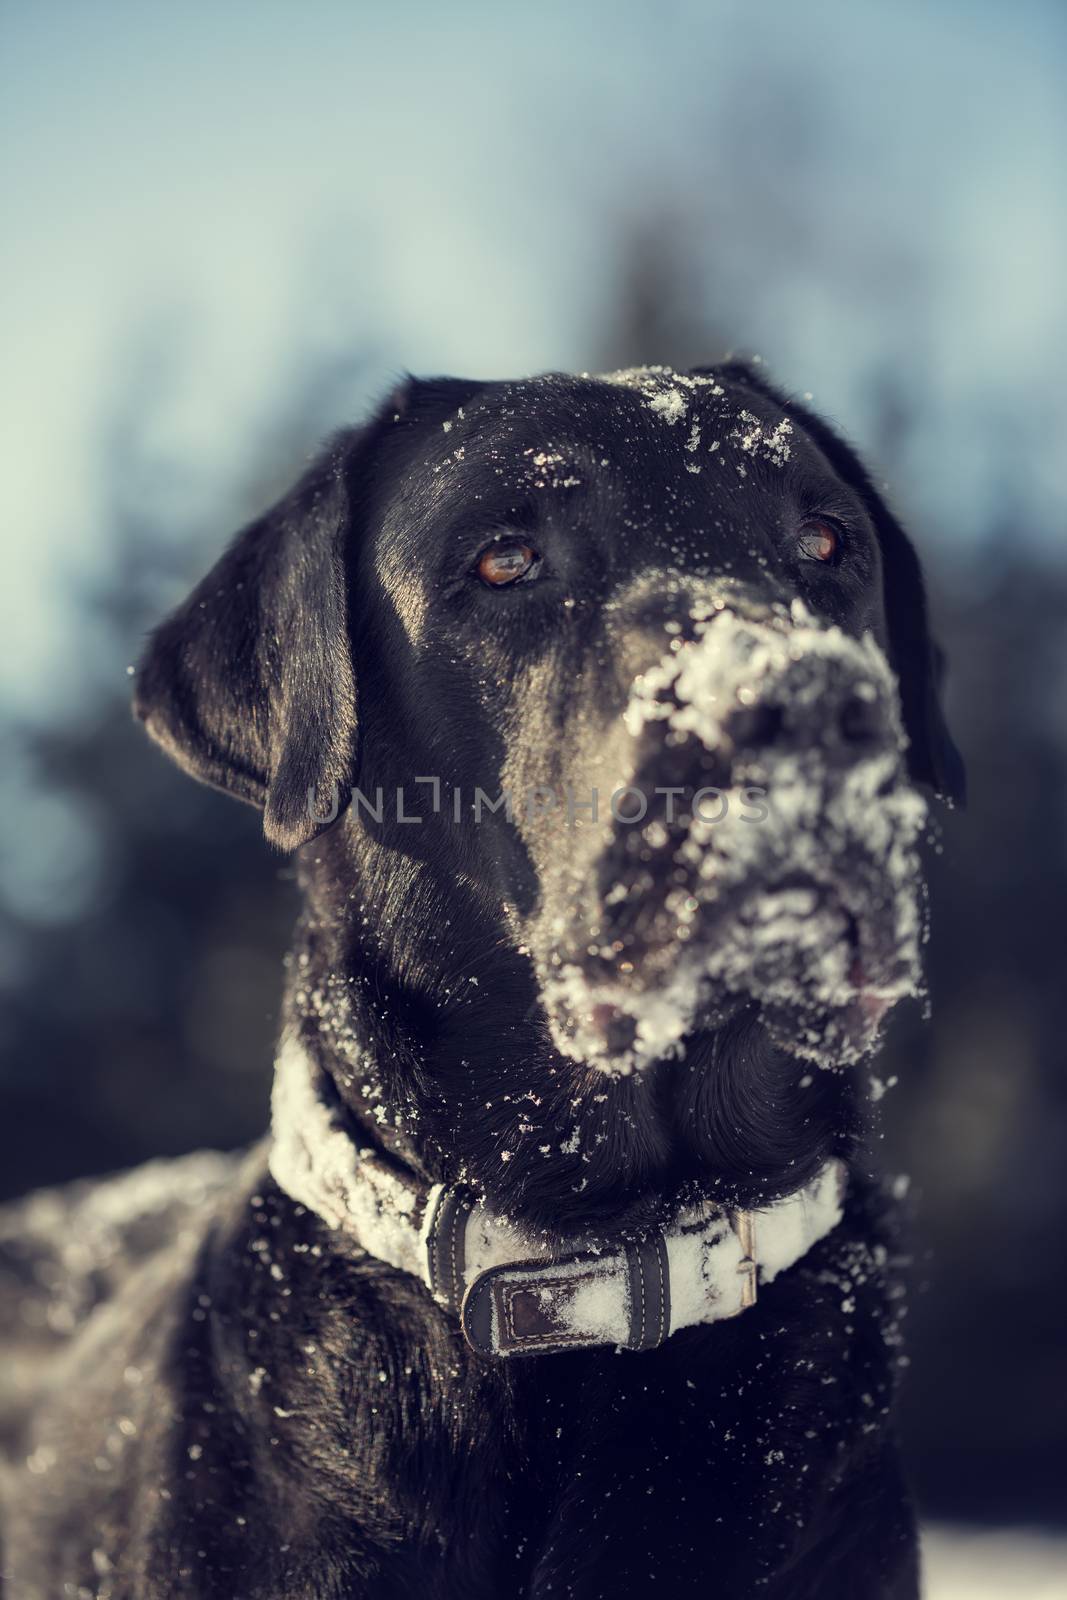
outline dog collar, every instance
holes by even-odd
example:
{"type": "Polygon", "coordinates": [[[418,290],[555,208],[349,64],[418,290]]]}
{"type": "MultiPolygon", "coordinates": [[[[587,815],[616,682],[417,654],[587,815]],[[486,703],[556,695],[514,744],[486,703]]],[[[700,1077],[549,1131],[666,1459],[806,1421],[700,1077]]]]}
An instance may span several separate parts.
{"type": "Polygon", "coordinates": [[[380,1261],[421,1280],[440,1304],[458,1316],[468,1344],[484,1355],[506,1356],[608,1346],[640,1350],[653,1349],[683,1327],[734,1317],[755,1302],[758,1284],[766,1284],[797,1261],[841,1221],[845,1164],[833,1159],[801,1190],[760,1210],[730,1210],[706,1199],[681,1209],[671,1224],[614,1244],[589,1241],[565,1254],[554,1251],[546,1239],[514,1225],[463,1186],[419,1185],[404,1168],[381,1152],[355,1143],[341,1106],[330,1098],[328,1081],[296,1033],[287,1029],[276,1061],[272,1105],[271,1175],[282,1190],[380,1261]]]}

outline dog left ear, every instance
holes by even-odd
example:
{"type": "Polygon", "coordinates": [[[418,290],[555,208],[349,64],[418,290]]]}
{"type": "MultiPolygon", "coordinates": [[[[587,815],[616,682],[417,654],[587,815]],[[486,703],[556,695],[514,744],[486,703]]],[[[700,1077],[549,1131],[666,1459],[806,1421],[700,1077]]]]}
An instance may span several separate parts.
{"type": "Polygon", "coordinates": [[[775,388],[745,362],[731,363],[707,370],[723,375],[784,408],[817,445],[841,479],[860,497],[875,527],[881,548],[890,661],[898,680],[904,726],[909,741],[908,762],[912,779],[959,805],[966,803],[966,778],[963,760],[948,728],[941,704],[946,658],[930,632],[925,586],[918,556],[908,536],[876,488],[855,451],[826,421],[775,388]]]}
{"type": "Polygon", "coordinates": [[[152,737],[192,776],[262,808],[267,839],[290,851],[315,835],[327,821],[323,813],[350,785],[356,725],[355,691],[348,626],[347,550],[350,519],[349,477],[367,428],[337,435],[316,463],[281,502],[242,531],[189,599],[152,633],[137,673],[134,708],[152,737]]]}

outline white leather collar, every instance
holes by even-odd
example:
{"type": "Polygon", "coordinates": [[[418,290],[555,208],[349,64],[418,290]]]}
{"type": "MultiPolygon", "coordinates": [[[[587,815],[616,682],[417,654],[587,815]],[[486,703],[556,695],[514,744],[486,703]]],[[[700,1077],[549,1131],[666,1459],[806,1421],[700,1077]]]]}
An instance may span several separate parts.
{"type": "Polygon", "coordinates": [[[846,1168],[830,1160],[806,1187],[764,1208],[736,1213],[707,1200],[681,1210],[669,1226],[616,1244],[591,1241],[560,1256],[543,1237],[513,1225],[471,1192],[438,1184],[421,1187],[401,1165],[353,1140],[343,1111],[301,1040],[287,1030],[278,1053],[272,1099],[271,1175],[283,1190],[374,1257],[421,1280],[440,1303],[458,1314],[469,1343],[484,1354],[509,1355],[605,1345],[651,1349],[681,1328],[734,1316],[755,1302],[757,1288],[794,1264],[841,1221],[846,1168]]]}

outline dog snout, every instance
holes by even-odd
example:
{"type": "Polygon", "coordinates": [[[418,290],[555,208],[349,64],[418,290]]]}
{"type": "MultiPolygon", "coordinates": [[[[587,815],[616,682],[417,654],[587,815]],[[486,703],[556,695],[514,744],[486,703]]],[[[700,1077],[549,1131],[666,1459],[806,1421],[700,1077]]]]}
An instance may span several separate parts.
{"type": "Polygon", "coordinates": [[[797,600],[788,607],[744,608],[715,603],[692,617],[689,631],[667,626],[668,648],[634,677],[624,716],[628,770],[625,814],[613,812],[590,862],[587,899],[576,900],[558,956],[555,996],[581,1047],[600,1059],[641,1063],[661,1053],[702,1015],[714,1015],[747,997],[801,1020],[815,1007],[830,1006],[849,1039],[864,1037],[886,995],[907,992],[917,969],[916,918],[911,847],[922,817],[921,802],[908,791],[896,685],[888,661],[872,637],[856,637],[815,617],[797,600]],[[890,906],[893,926],[883,940],[876,930],[890,906]]]}
{"type": "Polygon", "coordinates": [[[600,940],[595,959],[615,962],[619,948],[649,953],[678,943],[680,907],[685,917],[720,913],[727,882],[786,879],[794,868],[794,840],[805,860],[843,848],[841,838],[828,838],[837,801],[859,770],[874,762],[879,785],[896,782],[901,745],[888,671],[878,651],[802,615],[795,621],[723,610],[695,640],[687,640],[637,680],[627,721],[634,741],[631,786],[645,801],[640,825],[620,821],[598,859],[596,875],[600,940]]]}

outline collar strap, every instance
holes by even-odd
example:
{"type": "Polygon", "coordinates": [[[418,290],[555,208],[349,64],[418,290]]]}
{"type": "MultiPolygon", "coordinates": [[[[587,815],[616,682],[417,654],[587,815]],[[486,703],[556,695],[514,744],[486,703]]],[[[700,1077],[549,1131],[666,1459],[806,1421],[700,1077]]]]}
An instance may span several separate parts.
{"type": "Polygon", "coordinates": [[[791,1266],[840,1222],[846,1174],[843,1162],[830,1160],[803,1189],[760,1210],[736,1211],[703,1200],[680,1211],[670,1225],[611,1246],[591,1242],[566,1254],[554,1253],[546,1239],[515,1226],[464,1187],[420,1186],[402,1166],[376,1150],[357,1146],[330,1084],[294,1031],[285,1032],[277,1058],[272,1103],[271,1175],[283,1190],[378,1259],[421,1280],[440,1304],[459,1316],[468,1344],[484,1355],[505,1356],[607,1346],[644,1350],[656,1347],[682,1327],[734,1317],[755,1302],[758,1288],[791,1266]]]}

